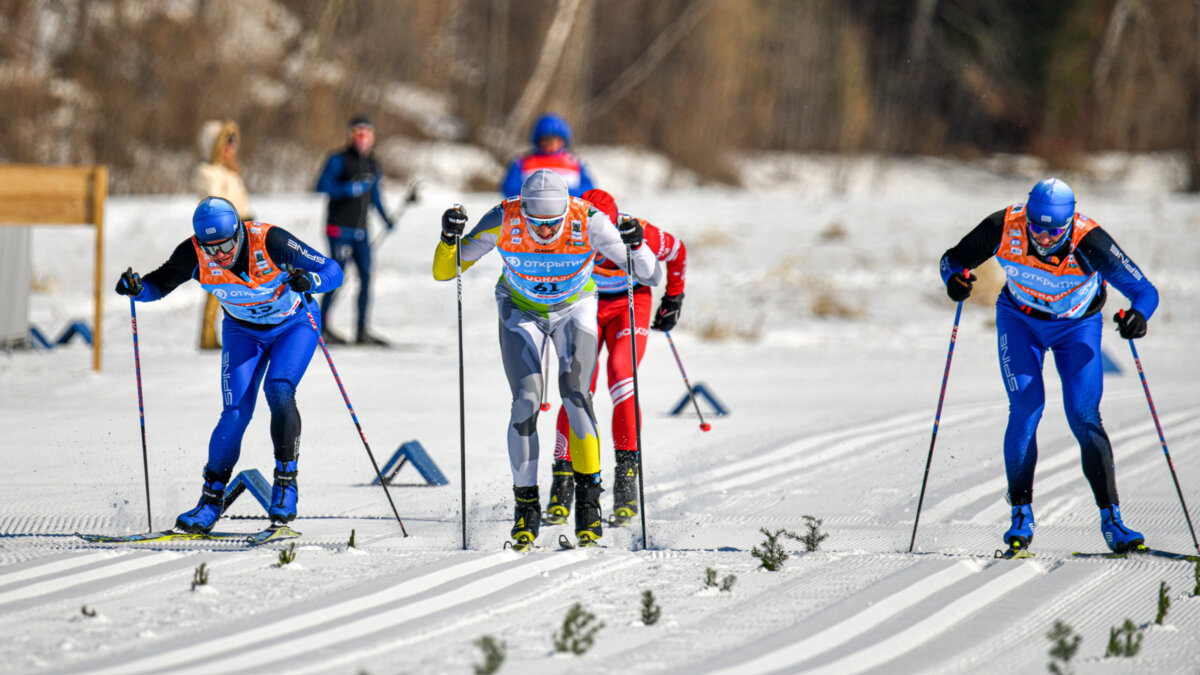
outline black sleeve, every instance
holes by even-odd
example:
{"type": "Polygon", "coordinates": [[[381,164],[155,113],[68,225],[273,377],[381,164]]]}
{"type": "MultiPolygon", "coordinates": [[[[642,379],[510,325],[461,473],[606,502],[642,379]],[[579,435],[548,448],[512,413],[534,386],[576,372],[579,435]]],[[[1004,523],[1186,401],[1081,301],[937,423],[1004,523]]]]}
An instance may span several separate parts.
{"type": "Polygon", "coordinates": [[[158,299],[168,294],[185,282],[196,277],[198,266],[198,257],[190,238],[178,245],[167,261],[155,270],[141,278],[149,293],[147,299],[158,299]]]}
{"type": "Polygon", "coordinates": [[[945,252],[941,260],[941,272],[944,283],[954,272],[960,272],[964,269],[974,269],[981,265],[994,255],[1003,233],[1005,213],[1007,209],[1002,209],[988,216],[959,241],[956,245],[945,252]]]}

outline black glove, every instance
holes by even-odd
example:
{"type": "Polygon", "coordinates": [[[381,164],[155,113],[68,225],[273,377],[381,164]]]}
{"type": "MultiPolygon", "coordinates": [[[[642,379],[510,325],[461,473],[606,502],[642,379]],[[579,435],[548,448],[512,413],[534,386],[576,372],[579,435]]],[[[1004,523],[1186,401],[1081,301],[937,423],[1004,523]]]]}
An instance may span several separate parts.
{"type": "Polygon", "coordinates": [[[116,293],[123,295],[133,297],[139,296],[144,287],[139,275],[135,273],[129,267],[121,276],[116,286],[116,293]]]}
{"type": "Polygon", "coordinates": [[[1118,325],[1118,333],[1122,338],[1131,340],[1145,336],[1147,332],[1147,322],[1144,316],[1139,310],[1130,308],[1129,310],[1123,310],[1114,315],[1114,320],[1118,325]]]}
{"type": "Polygon", "coordinates": [[[659,331],[668,332],[674,328],[679,318],[684,294],[681,293],[677,295],[664,295],[661,300],[659,307],[655,315],[651,328],[659,331]]]}
{"type": "Polygon", "coordinates": [[[442,220],[442,239],[445,243],[453,245],[457,237],[461,237],[467,222],[467,217],[464,209],[460,206],[455,206],[454,208],[448,209],[443,213],[442,220]]]}
{"type": "Polygon", "coordinates": [[[288,286],[294,291],[299,293],[303,293],[312,289],[314,285],[308,272],[302,269],[296,268],[292,268],[287,281],[288,286]]]}
{"type": "Polygon", "coordinates": [[[950,299],[957,302],[965,301],[971,294],[973,284],[976,279],[969,272],[953,273],[946,284],[947,289],[947,293],[950,299]]]}
{"type": "Polygon", "coordinates": [[[636,248],[641,245],[644,239],[644,229],[641,223],[635,218],[630,218],[618,224],[618,230],[622,240],[628,248],[636,248]]]}

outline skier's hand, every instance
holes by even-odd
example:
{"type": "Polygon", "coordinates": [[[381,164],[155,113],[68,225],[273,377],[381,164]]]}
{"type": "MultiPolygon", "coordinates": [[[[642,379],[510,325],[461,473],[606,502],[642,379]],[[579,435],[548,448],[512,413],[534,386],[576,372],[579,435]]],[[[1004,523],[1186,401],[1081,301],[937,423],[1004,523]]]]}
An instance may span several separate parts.
{"type": "Polygon", "coordinates": [[[664,295],[661,300],[653,322],[651,328],[660,331],[668,332],[674,328],[680,316],[683,297],[683,292],[676,295],[664,295]]]}
{"type": "Polygon", "coordinates": [[[123,295],[133,297],[140,295],[144,287],[139,275],[135,273],[129,267],[121,276],[116,286],[116,293],[123,295]]]}
{"type": "Polygon", "coordinates": [[[964,301],[971,295],[973,283],[976,281],[975,277],[971,276],[969,271],[965,270],[961,273],[955,272],[949,279],[946,284],[947,290],[947,294],[951,300],[958,302],[964,301]]]}
{"type": "Polygon", "coordinates": [[[292,268],[286,283],[294,292],[303,293],[311,290],[314,286],[312,278],[308,272],[299,268],[292,268]]]}
{"type": "Polygon", "coordinates": [[[360,180],[351,182],[348,189],[349,195],[356,198],[361,196],[370,190],[374,180],[360,180]]]}
{"type": "Polygon", "coordinates": [[[617,225],[623,243],[630,248],[636,248],[642,244],[644,239],[644,229],[641,223],[635,218],[628,218],[617,225]]]}
{"type": "Polygon", "coordinates": [[[1140,338],[1146,335],[1147,331],[1147,322],[1144,316],[1139,310],[1130,308],[1129,310],[1122,310],[1115,314],[1113,318],[1118,326],[1118,333],[1122,338],[1130,340],[1140,338]]]}
{"type": "Polygon", "coordinates": [[[395,227],[395,222],[396,221],[388,219],[390,220],[385,221],[386,227],[389,232],[391,232],[395,227]]]}
{"type": "Polygon", "coordinates": [[[446,210],[443,214],[441,223],[442,229],[442,238],[445,243],[452,245],[455,243],[456,238],[461,237],[467,222],[467,216],[464,210],[459,204],[454,207],[446,210]]]}

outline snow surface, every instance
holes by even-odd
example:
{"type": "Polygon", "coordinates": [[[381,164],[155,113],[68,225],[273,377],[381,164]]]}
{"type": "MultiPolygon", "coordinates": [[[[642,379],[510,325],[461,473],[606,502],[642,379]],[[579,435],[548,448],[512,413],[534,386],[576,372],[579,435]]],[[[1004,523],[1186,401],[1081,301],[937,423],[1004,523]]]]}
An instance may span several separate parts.
{"type": "MultiPolygon", "coordinates": [[[[128,306],[108,289],[122,269],[152,270],[189,231],[191,196],[112,198],[107,213],[103,373],[94,374],[84,345],[0,355],[0,458],[0,672],[469,672],[483,658],[473,642],[488,634],[508,644],[503,672],[1044,672],[1052,623],[1061,619],[1083,637],[1076,672],[1195,672],[1200,659],[1200,605],[1191,564],[1160,559],[1072,560],[1071,551],[1103,551],[1098,520],[1063,413],[1057,378],[1050,366],[1035,505],[1039,526],[1033,560],[995,561],[1007,523],[1001,445],[1007,406],[996,363],[993,313],[986,302],[965,304],[914,554],[907,552],[955,310],[937,280],[939,254],[988,213],[1022,197],[1037,177],[1013,164],[759,159],[755,191],[685,187],[663,192],[642,189],[595,165],[624,208],[686,239],[690,253],[687,299],[675,339],[692,383],[704,383],[733,410],[703,434],[694,415],[666,416],[685,389],[665,339],[655,334],[641,368],[649,550],[638,547],[640,527],[605,530],[605,550],[517,554],[501,551],[512,509],[504,430],[510,401],[498,356],[492,288],[500,268],[492,255],[462,280],[466,363],[468,550],[461,550],[455,286],[430,279],[440,211],[458,201],[476,218],[497,200],[494,194],[460,194],[430,182],[379,251],[373,323],[395,349],[332,348],[333,357],[374,454],[382,463],[403,442],[418,438],[452,484],[425,488],[410,466],[391,490],[410,536],[402,538],[343,401],[319,350],[297,395],[304,422],[296,563],[277,567],[279,544],[251,550],[225,545],[96,546],[73,537],[72,532],[129,533],[146,530],[146,510],[128,306]],[[828,538],[816,553],[785,539],[790,557],[781,571],[764,571],[749,551],[764,542],[759,528],[805,532],[805,514],[821,519],[828,538]],[[605,624],[584,656],[555,654],[552,637],[576,601],[605,624]],[[1104,658],[1109,630],[1128,618],[1146,629],[1142,651],[1132,659],[1104,658]],[[651,589],[663,613],[657,625],[641,624],[640,598],[651,589]],[[707,568],[737,579],[730,593],[704,587],[707,568]],[[1153,624],[1160,581],[1173,601],[1163,627],[1153,624]],[[191,590],[193,571],[205,562],[210,583],[191,590]]],[[[1073,176],[1081,209],[1104,225],[1158,286],[1163,303],[1138,347],[1181,484],[1200,518],[1200,366],[1194,352],[1200,333],[1200,200],[1127,183],[1073,176]]],[[[137,306],[154,529],[165,528],[198,497],[208,438],[219,411],[219,355],[195,350],[202,292],[191,283],[162,302],[137,306]]],[[[1124,514],[1157,548],[1192,553],[1192,543],[1126,342],[1106,330],[1103,350],[1123,371],[1107,377],[1102,413],[1114,444],[1124,514]]],[[[90,317],[90,234],[85,227],[35,230],[33,322],[54,336],[72,319],[90,317]]],[[[255,195],[255,213],[323,249],[322,201],[311,194],[255,195]]],[[[269,475],[272,464],[265,402],[259,404],[239,466],[269,475]]],[[[253,531],[266,524],[256,503],[243,495],[220,529],[253,531]]],[[[354,280],[331,318],[334,329],[349,332],[354,280]]],[[[606,437],[611,405],[602,385],[595,402],[606,437]]],[[[554,416],[540,420],[548,458],[554,416]]],[[[549,546],[567,527],[546,527],[541,538],[549,546]]],[[[611,450],[605,440],[604,479],[611,483],[611,450]]],[[[1115,293],[1104,313],[1125,304],[1115,293]]]]}

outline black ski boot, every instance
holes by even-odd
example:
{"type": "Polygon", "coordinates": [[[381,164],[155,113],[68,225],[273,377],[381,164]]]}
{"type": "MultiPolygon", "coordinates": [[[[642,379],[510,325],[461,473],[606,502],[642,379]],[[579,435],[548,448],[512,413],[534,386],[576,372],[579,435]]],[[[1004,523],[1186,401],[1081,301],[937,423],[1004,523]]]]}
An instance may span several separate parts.
{"type": "Polygon", "coordinates": [[[599,500],[602,490],[600,473],[586,474],[574,472],[575,486],[575,517],[576,535],[579,547],[585,547],[596,546],[602,535],[602,518],[599,500]]]}
{"type": "Polygon", "coordinates": [[[551,525],[566,524],[570,515],[572,494],[574,490],[574,475],[571,460],[555,460],[553,464],[553,475],[550,496],[550,505],[547,510],[544,520],[546,524],[551,525]]]}
{"type": "Polygon", "coordinates": [[[539,490],[537,485],[523,487],[514,486],[515,505],[514,514],[514,524],[511,531],[514,549],[520,551],[525,550],[531,547],[539,532],[541,508],[540,507],[539,490]]]}
{"type": "Polygon", "coordinates": [[[637,516],[639,503],[638,496],[638,452],[632,451],[616,450],[616,466],[613,486],[614,504],[614,510],[609,522],[614,526],[625,526],[637,516]]]}

